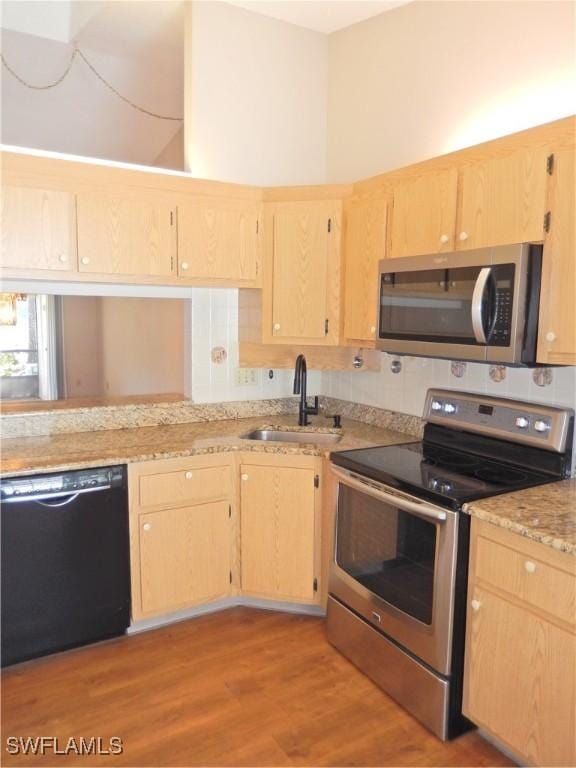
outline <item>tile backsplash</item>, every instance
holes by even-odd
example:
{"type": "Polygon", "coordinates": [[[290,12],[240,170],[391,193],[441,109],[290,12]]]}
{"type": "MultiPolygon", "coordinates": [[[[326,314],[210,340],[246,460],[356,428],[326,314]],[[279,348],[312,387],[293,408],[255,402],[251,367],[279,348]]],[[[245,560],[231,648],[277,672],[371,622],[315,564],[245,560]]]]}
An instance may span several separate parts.
{"type": "MultiPolygon", "coordinates": [[[[238,383],[237,372],[239,365],[238,318],[238,289],[194,288],[192,292],[190,348],[191,372],[190,393],[194,403],[205,403],[289,397],[292,393],[293,371],[273,369],[273,378],[269,378],[269,369],[254,369],[254,381],[238,383]]],[[[308,372],[308,389],[311,395],[320,394],[321,376],[319,372],[308,372]]]]}
{"type": "Polygon", "coordinates": [[[421,416],[428,387],[437,387],[474,392],[554,405],[576,407],[576,367],[561,367],[546,369],[534,369],[503,367],[499,370],[492,370],[490,365],[475,363],[455,366],[448,360],[407,357],[396,357],[383,353],[382,368],[381,372],[323,372],[321,386],[323,395],[421,416]],[[392,362],[400,360],[401,368],[399,373],[391,372],[392,362]],[[535,379],[545,385],[540,386],[535,379]]]}

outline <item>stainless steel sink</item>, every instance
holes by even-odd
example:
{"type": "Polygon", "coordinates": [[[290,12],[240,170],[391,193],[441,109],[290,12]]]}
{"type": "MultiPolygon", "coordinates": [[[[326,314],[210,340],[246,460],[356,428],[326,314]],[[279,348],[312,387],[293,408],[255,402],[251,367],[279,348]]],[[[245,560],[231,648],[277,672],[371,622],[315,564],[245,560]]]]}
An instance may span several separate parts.
{"type": "Polygon", "coordinates": [[[334,433],[293,431],[289,431],[266,429],[257,429],[243,436],[244,439],[265,441],[286,442],[313,444],[330,444],[340,442],[342,435],[334,433]]]}

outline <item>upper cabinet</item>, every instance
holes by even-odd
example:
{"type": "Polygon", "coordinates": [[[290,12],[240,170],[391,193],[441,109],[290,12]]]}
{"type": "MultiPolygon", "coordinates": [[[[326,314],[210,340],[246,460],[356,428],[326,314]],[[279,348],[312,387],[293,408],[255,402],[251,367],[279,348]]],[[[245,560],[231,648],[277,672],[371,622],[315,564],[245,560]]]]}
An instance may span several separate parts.
{"type": "Polygon", "coordinates": [[[544,236],[544,220],[548,179],[547,170],[547,147],[534,148],[522,148],[509,154],[465,165],[459,170],[459,185],[460,203],[458,213],[456,248],[460,250],[479,248],[503,244],[542,241],[544,236]]]}
{"type": "Polygon", "coordinates": [[[550,212],[549,230],[545,238],[543,258],[537,361],[546,364],[576,365],[576,301],[575,297],[576,275],[576,153],[573,147],[554,152],[547,207],[550,212]]]}
{"type": "Polygon", "coordinates": [[[319,345],[333,345],[338,343],[340,319],[340,256],[341,202],[332,200],[314,200],[303,202],[269,203],[265,207],[265,277],[263,299],[263,340],[270,343],[299,343],[319,345]]]}
{"type": "Polygon", "coordinates": [[[393,209],[390,256],[394,257],[411,256],[472,249],[524,242],[538,242],[544,240],[544,220],[548,182],[547,167],[548,149],[542,146],[534,148],[525,147],[503,154],[459,163],[445,170],[422,172],[418,174],[412,169],[404,180],[397,181],[393,187],[393,209]]]}
{"type": "Polygon", "coordinates": [[[160,277],[173,275],[175,271],[176,251],[176,208],[163,199],[143,194],[136,196],[98,192],[94,193],[81,191],[77,197],[79,269],[85,273],[154,276],[160,277]]]}
{"type": "Polygon", "coordinates": [[[213,278],[217,280],[224,279],[249,282],[254,284],[260,279],[260,204],[243,201],[213,199],[213,200],[196,199],[188,203],[178,206],[178,274],[182,277],[213,278]]]}
{"type": "Polygon", "coordinates": [[[15,269],[40,269],[64,271],[76,270],[77,264],[76,235],[76,205],[75,196],[70,192],[21,186],[2,185],[2,250],[1,263],[3,267],[15,269]]]}
{"type": "Polygon", "coordinates": [[[393,191],[393,210],[390,249],[391,258],[453,251],[456,216],[458,173],[456,167],[450,169],[424,173],[419,175],[412,175],[394,184],[393,191]]]}
{"type": "Polygon", "coordinates": [[[374,342],[377,323],[377,294],[378,262],[386,256],[387,201],[383,199],[370,199],[352,198],[346,204],[345,213],[344,264],[344,324],[343,334],[346,341],[374,342]]]}

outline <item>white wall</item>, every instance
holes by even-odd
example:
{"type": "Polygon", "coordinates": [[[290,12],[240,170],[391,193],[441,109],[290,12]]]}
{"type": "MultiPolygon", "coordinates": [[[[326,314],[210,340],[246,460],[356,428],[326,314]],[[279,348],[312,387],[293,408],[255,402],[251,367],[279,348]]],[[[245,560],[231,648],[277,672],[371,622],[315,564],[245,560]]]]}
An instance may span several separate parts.
{"type": "Polygon", "coordinates": [[[330,35],[329,40],[328,136],[327,176],[329,182],[346,182],[376,174],[576,113],[575,51],[576,47],[576,4],[568,0],[462,0],[458,2],[427,0],[414,2],[330,35]]]}
{"type": "Polygon", "coordinates": [[[327,56],[327,39],[324,35],[220,2],[192,2],[186,61],[186,101],[185,150],[189,168],[195,176],[231,182],[264,185],[324,183],[325,179],[327,56]]]}

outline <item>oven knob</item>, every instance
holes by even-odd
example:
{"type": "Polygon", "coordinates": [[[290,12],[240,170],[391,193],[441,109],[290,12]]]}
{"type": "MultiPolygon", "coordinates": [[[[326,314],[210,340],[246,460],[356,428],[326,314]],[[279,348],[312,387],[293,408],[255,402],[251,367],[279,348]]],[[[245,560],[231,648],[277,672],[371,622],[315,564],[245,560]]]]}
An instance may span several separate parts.
{"type": "Polygon", "coordinates": [[[450,403],[446,403],[444,406],[444,412],[448,414],[452,414],[456,412],[457,408],[454,404],[450,403]]]}
{"type": "Polygon", "coordinates": [[[431,404],[431,410],[434,411],[438,411],[442,410],[442,405],[441,401],[435,400],[433,400],[431,404]]]}
{"type": "Polygon", "coordinates": [[[538,420],[534,423],[534,427],[535,431],[542,433],[547,432],[550,428],[550,423],[547,421],[542,420],[538,420]]]}
{"type": "Polygon", "coordinates": [[[521,429],[525,429],[527,428],[529,424],[529,419],[524,416],[520,416],[516,418],[515,423],[517,428],[521,429]]]}

